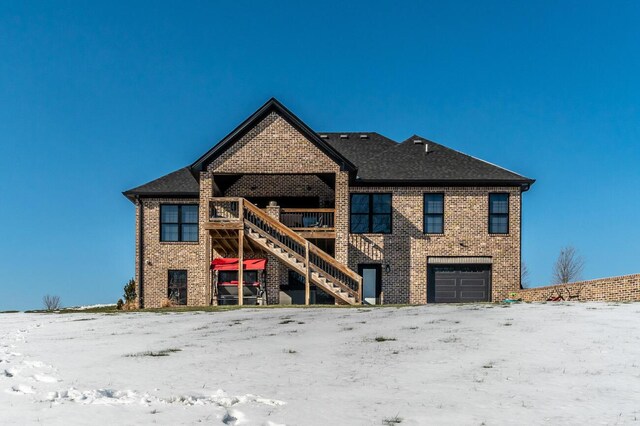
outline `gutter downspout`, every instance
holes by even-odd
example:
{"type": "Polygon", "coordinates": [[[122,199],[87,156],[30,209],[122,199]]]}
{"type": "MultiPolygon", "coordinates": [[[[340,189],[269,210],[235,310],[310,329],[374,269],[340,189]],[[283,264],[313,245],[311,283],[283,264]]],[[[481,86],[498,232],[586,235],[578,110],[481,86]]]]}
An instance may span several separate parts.
{"type": "Polygon", "coordinates": [[[139,308],[142,309],[144,308],[144,269],[143,261],[144,243],[143,239],[144,217],[144,208],[139,196],[136,196],[137,205],[140,210],[139,215],[138,238],[138,274],[139,284],[139,308]]]}
{"type": "Polygon", "coordinates": [[[520,290],[524,289],[522,282],[522,223],[523,219],[522,200],[524,193],[525,192],[521,189],[519,200],[520,207],[519,230],[519,268],[519,286],[520,290]]]}

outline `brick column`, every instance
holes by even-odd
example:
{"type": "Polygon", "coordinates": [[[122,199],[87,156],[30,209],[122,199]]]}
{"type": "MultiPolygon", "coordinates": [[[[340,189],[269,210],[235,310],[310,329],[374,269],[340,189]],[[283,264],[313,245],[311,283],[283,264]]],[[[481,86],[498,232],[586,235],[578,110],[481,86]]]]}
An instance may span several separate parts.
{"type": "MultiPolygon", "coordinates": [[[[283,281],[287,279],[287,269],[275,256],[267,255],[268,262],[267,271],[267,283],[266,287],[267,293],[267,304],[279,304],[279,298],[280,286],[283,281]]],[[[268,215],[279,221],[280,215],[280,206],[276,205],[272,206],[268,205],[265,210],[268,215]]]]}
{"type": "Polygon", "coordinates": [[[205,230],[203,224],[209,221],[209,198],[213,196],[213,176],[211,172],[203,170],[200,174],[199,224],[199,239],[201,247],[199,264],[201,264],[202,275],[198,277],[197,281],[193,282],[193,305],[209,305],[212,297],[211,291],[212,283],[212,278],[210,268],[211,257],[216,255],[211,251],[211,238],[208,231],[205,230]]]}
{"type": "Polygon", "coordinates": [[[349,212],[349,181],[348,172],[341,171],[336,173],[335,190],[335,212],[334,223],[336,235],[335,246],[335,258],[343,264],[348,265],[348,234],[349,212]]]}

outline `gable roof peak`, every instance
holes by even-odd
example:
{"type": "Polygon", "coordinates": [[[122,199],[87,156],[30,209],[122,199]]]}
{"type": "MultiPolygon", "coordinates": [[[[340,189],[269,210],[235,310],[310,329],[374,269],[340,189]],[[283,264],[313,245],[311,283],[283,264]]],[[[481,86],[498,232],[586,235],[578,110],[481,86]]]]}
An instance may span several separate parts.
{"type": "Polygon", "coordinates": [[[310,141],[320,149],[339,165],[343,170],[350,171],[356,171],[356,166],[324,140],[320,136],[288,109],[278,100],[274,97],[272,97],[256,111],[213,147],[190,166],[191,171],[195,174],[200,171],[204,170],[208,164],[216,158],[243,136],[251,129],[271,113],[275,112],[284,119],[310,141]]]}

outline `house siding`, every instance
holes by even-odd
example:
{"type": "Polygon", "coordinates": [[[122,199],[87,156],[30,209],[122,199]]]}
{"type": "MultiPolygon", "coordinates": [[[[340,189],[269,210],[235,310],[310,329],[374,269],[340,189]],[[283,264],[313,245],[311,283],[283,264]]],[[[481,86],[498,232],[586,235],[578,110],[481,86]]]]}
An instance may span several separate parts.
{"type": "Polygon", "coordinates": [[[349,234],[348,266],[355,271],[359,263],[379,263],[383,265],[382,288],[385,303],[405,303],[418,304],[427,303],[427,258],[431,256],[492,257],[492,301],[501,300],[520,287],[520,189],[512,187],[352,187],[350,193],[392,193],[392,234],[349,234]],[[500,235],[488,233],[488,195],[493,192],[509,192],[509,234],[500,235]],[[444,234],[423,234],[423,197],[424,193],[444,193],[444,234]],[[384,267],[388,264],[391,272],[386,272],[384,267]]]}
{"type": "MultiPolygon", "coordinates": [[[[143,235],[144,241],[142,258],[143,284],[143,303],[146,308],[160,307],[167,298],[168,294],[168,271],[172,269],[187,271],[187,305],[208,305],[205,292],[206,277],[204,273],[205,255],[205,233],[200,225],[199,242],[160,242],[160,204],[198,204],[198,199],[143,199],[138,209],[143,208],[143,235]]],[[[200,216],[200,222],[204,222],[204,218],[200,216]]],[[[139,241],[135,250],[139,250],[139,241]]]]}

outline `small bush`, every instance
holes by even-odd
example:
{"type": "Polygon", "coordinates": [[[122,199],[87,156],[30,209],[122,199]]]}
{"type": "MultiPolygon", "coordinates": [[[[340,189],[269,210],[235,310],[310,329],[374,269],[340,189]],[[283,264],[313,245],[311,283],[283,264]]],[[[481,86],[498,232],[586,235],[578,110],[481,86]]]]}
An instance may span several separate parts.
{"type": "Polygon", "coordinates": [[[60,309],[61,306],[60,297],[55,295],[48,295],[48,294],[43,297],[43,303],[46,311],[51,311],[60,309]]]}
{"type": "Polygon", "coordinates": [[[125,355],[125,357],[161,357],[168,356],[172,353],[179,352],[181,351],[181,349],[175,348],[169,348],[171,349],[166,349],[158,351],[148,351],[137,353],[125,355]]]}
{"type": "Polygon", "coordinates": [[[173,300],[169,299],[170,298],[165,298],[161,303],[161,308],[167,308],[171,307],[176,306],[176,305],[173,300]]]}
{"type": "Polygon", "coordinates": [[[118,299],[116,306],[117,311],[118,310],[122,310],[123,308],[124,303],[122,299],[118,299]]]}
{"type": "Polygon", "coordinates": [[[397,415],[396,416],[391,418],[387,418],[382,421],[383,425],[390,426],[396,425],[402,423],[403,419],[397,415]]]}
{"type": "Polygon", "coordinates": [[[378,336],[377,338],[376,336],[374,340],[377,342],[395,341],[398,339],[394,338],[390,338],[382,336],[378,336]]]}
{"type": "Polygon", "coordinates": [[[124,301],[128,303],[133,303],[135,300],[137,295],[136,292],[136,284],[135,280],[131,279],[130,279],[126,285],[124,287],[124,301]]]}

